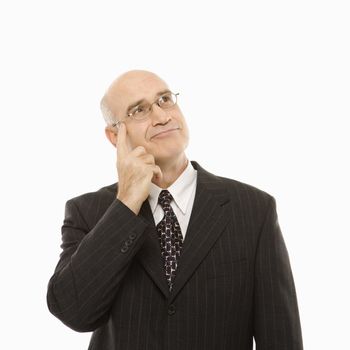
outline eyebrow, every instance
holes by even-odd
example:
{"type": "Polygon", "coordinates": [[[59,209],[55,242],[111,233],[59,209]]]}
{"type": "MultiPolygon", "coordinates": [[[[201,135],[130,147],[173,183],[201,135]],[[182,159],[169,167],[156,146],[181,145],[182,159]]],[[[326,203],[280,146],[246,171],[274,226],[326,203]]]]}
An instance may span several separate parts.
{"type": "MultiPolygon", "coordinates": [[[[126,114],[127,112],[128,114],[130,110],[145,101],[145,99],[141,99],[141,100],[136,101],[138,102],[132,103],[132,104],[128,106],[126,114]]],[[[155,96],[158,97],[168,92],[172,92],[168,89],[164,89],[166,90],[163,90],[157,93],[155,96]]]]}

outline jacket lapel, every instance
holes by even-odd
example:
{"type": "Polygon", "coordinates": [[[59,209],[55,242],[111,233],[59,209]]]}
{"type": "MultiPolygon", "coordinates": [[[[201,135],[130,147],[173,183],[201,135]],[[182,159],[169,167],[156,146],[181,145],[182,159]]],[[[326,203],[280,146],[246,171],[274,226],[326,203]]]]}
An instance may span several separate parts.
{"type": "Polygon", "coordinates": [[[144,201],[140,211],[139,215],[145,218],[151,224],[147,231],[148,236],[137,255],[138,259],[148,273],[166,297],[171,302],[176,296],[193,273],[223,231],[227,224],[229,216],[224,214],[227,210],[227,202],[229,202],[229,197],[220,178],[208,172],[204,169],[195,161],[191,161],[192,165],[197,171],[197,183],[195,197],[190,219],[177,270],[173,289],[170,294],[165,276],[160,247],[157,234],[154,220],[148,200],[144,201]]]}
{"type": "Polygon", "coordinates": [[[144,243],[139,251],[136,256],[150,276],[158,286],[162,292],[167,298],[169,295],[169,290],[166,279],[164,270],[163,263],[161,256],[161,250],[159,242],[153,215],[149,204],[148,200],[145,200],[142,205],[139,214],[151,224],[148,228],[146,233],[148,237],[146,238],[144,243]]]}

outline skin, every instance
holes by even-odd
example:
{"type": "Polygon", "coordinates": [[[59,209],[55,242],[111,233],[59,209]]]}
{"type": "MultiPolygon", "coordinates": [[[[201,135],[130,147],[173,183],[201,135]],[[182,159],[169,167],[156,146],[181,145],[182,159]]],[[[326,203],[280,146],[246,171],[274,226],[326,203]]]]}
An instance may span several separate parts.
{"type": "Polygon", "coordinates": [[[119,129],[109,126],[105,127],[105,133],[108,139],[117,149],[117,167],[119,183],[117,197],[137,215],[143,202],[148,197],[151,182],[164,189],[168,188],[179,177],[186,167],[189,161],[184,152],[188,145],[189,139],[189,131],[184,117],[178,105],[168,110],[161,109],[157,104],[153,104],[148,118],[141,121],[136,121],[127,116],[127,110],[130,105],[140,100],[152,103],[157,99],[157,93],[166,90],[170,90],[168,86],[162,79],[152,72],[138,70],[134,70],[125,73],[116,79],[107,90],[105,99],[111,111],[117,116],[117,120],[123,121],[119,129]],[[155,137],[157,133],[174,128],[178,129],[155,137]]]}

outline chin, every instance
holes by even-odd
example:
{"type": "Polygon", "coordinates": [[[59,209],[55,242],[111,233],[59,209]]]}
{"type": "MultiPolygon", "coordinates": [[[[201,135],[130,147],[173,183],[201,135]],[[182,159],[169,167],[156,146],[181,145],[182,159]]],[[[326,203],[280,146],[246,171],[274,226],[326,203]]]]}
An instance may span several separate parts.
{"type": "Polygon", "coordinates": [[[156,152],[158,153],[154,154],[155,162],[158,163],[162,163],[170,161],[168,160],[176,159],[182,154],[183,154],[186,147],[184,148],[178,149],[166,152],[167,151],[156,152]]]}

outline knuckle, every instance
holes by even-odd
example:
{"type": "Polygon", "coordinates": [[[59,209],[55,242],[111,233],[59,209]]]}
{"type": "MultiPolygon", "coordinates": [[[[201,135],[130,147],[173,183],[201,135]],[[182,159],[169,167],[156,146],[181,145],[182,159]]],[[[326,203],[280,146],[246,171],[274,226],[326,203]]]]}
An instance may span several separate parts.
{"type": "Polygon", "coordinates": [[[155,162],[155,158],[154,158],[153,154],[148,154],[149,161],[150,160],[153,164],[155,162]]]}
{"type": "Polygon", "coordinates": [[[125,160],[124,158],[122,164],[123,168],[128,167],[129,167],[130,161],[130,157],[126,157],[125,160]]]}

